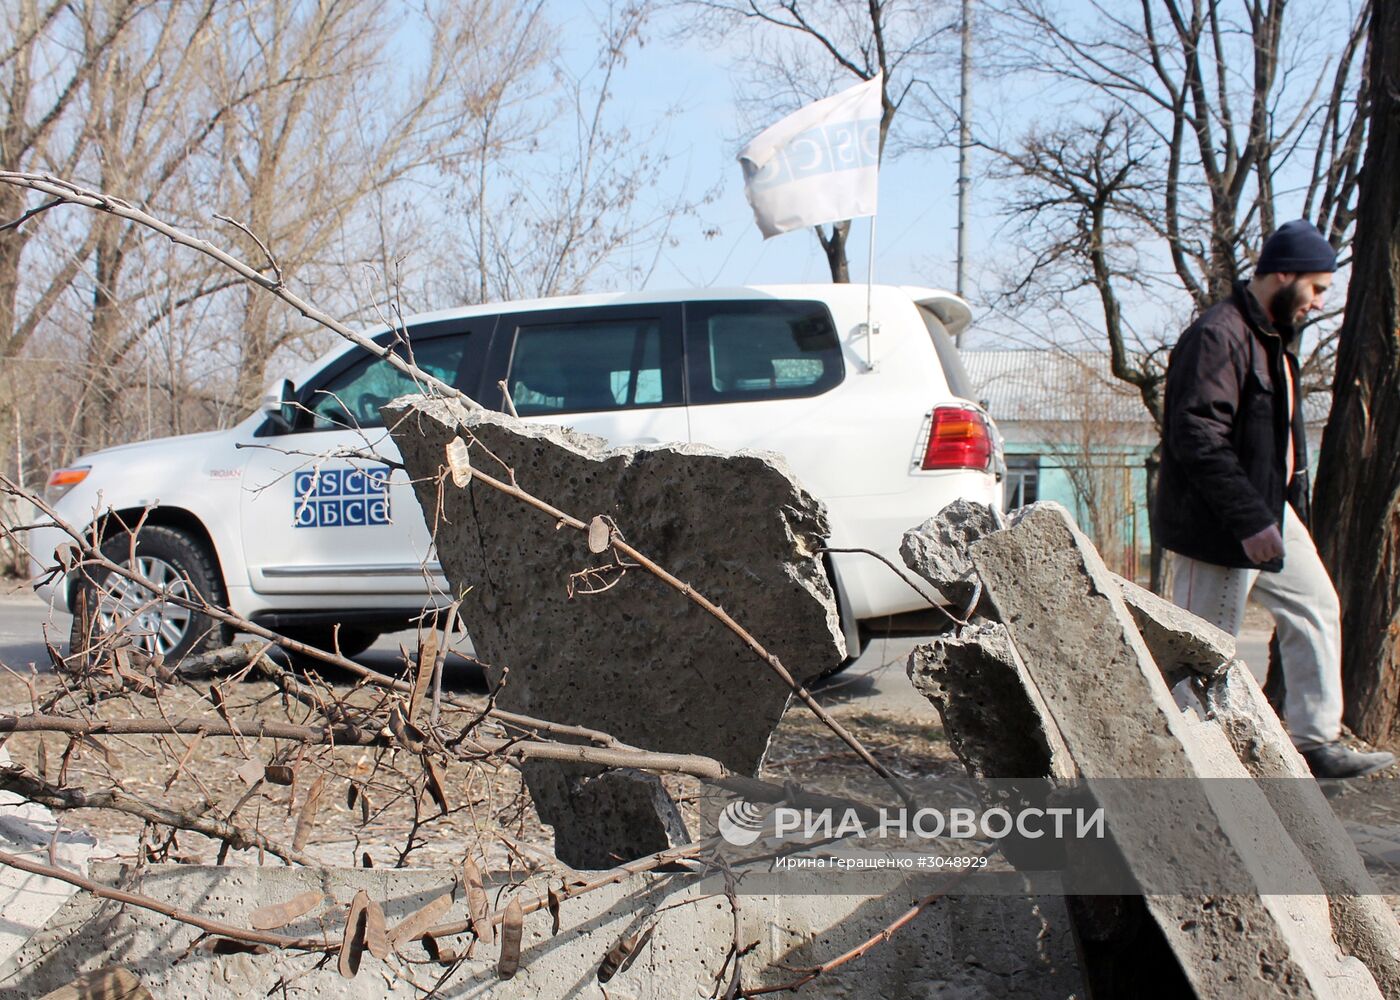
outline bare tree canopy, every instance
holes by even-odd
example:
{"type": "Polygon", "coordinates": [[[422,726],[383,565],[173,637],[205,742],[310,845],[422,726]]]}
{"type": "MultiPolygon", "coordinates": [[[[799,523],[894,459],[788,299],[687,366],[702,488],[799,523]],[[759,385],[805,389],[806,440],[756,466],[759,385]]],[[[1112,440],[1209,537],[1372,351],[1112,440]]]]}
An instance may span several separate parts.
{"type": "Polygon", "coordinates": [[[1036,123],[1014,144],[990,144],[1000,157],[998,176],[1013,192],[1005,209],[1020,252],[1007,274],[1004,302],[1012,308],[1038,310],[1075,323],[1092,302],[1096,309],[1082,327],[1107,340],[1115,375],[1135,387],[1159,424],[1165,349],[1188,316],[1224,296],[1248,266],[1261,241],[1282,221],[1301,215],[1315,221],[1344,256],[1355,218],[1358,168],[1367,122],[1363,41],[1369,8],[1301,7],[1257,0],[1148,0],[1128,6],[1094,3],[1076,16],[1042,0],[1011,0],[999,7],[995,20],[1001,71],[1030,74],[1065,111],[1056,118],[1036,123]]]}
{"type": "MultiPolygon", "coordinates": [[[[629,130],[614,107],[613,80],[647,27],[647,5],[598,3],[595,20],[561,52],[551,8],[478,0],[406,8],[371,0],[243,4],[227,0],[19,0],[0,13],[0,169],[63,175],[114,191],[216,239],[234,239],[270,273],[269,253],[285,264],[288,279],[342,320],[381,321],[393,314],[490,299],[577,292],[606,273],[643,282],[677,217],[692,207],[662,190],[669,161],[659,150],[661,135],[629,130]]],[[[127,440],[227,426],[258,399],[274,366],[318,355],[327,342],[315,325],[279,313],[208,262],[177,254],[155,235],[114,217],[81,215],[7,187],[0,206],[0,465],[31,476],[85,451],[127,440]],[[63,391],[36,395],[19,389],[39,374],[54,378],[63,391]]]]}

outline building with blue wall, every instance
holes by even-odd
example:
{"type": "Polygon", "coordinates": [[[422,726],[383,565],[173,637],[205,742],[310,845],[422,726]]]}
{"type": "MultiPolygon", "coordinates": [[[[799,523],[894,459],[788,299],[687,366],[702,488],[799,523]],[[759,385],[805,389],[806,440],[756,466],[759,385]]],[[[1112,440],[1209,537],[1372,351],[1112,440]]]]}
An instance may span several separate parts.
{"type": "MultiPolygon", "coordinates": [[[[961,356],[977,394],[995,421],[1003,437],[1008,468],[1005,484],[1007,509],[1038,500],[1055,500],[1069,509],[1100,550],[1109,566],[1131,579],[1145,573],[1150,548],[1146,464],[1158,443],[1159,434],[1136,389],[1112,376],[1107,352],[1074,352],[1046,349],[1026,350],[963,351],[961,356]]],[[[1314,469],[1330,400],[1326,393],[1313,393],[1305,399],[1310,454],[1314,469]]]]}

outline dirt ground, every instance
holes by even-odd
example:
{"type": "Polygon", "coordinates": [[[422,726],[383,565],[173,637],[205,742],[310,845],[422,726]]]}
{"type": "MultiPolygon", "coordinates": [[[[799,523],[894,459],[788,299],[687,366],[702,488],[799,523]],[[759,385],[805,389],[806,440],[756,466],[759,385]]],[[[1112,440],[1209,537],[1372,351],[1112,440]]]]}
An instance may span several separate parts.
{"type": "MultiPolygon", "coordinates": [[[[374,866],[458,865],[469,849],[494,866],[533,869],[552,865],[552,830],[539,822],[517,770],[505,764],[450,762],[446,768],[447,814],[424,789],[419,759],[402,751],[353,747],[312,751],[289,743],[193,737],[104,736],[95,743],[71,743],[65,735],[17,733],[4,742],[13,762],[90,791],[119,786],[132,796],[183,812],[213,815],[259,830],[272,841],[291,845],[314,783],[325,776],[304,852],[328,864],[363,865],[367,854],[374,866]],[[253,782],[267,763],[292,764],[296,780],[289,786],[253,782]]],[[[804,707],[793,706],[774,735],[762,777],[777,782],[795,782],[810,791],[861,798],[882,793],[882,781],[804,707]]],[[[838,708],[843,723],[901,779],[962,773],[938,726],[923,720],[869,712],[849,705],[838,708]]],[[[142,819],[103,808],[66,811],[65,826],[87,829],[118,854],[210,864],[219,858],[220,842],[183,832],[173,844],[153,835],[142,819]]],[[[218,718],[206,681],[168,687],[157,699],[127,695],[90,705],[80,693],[62,703],[63,711],[103,718],[218,718]]],[[[271,681],[220,679],[225,711],[238,720],[311,722],[302,706],[287,706],[271,681]]],[[[0,670],[0,706],[22,708],[48,697],[61,682],[53,674],[26,676],[0,670]]],[[[705,828],[699,815],[700,782],[684,776],[663,778],[693,830],[705,828]]],[[[338,678],[334,687],[353,704],[371,704],[381,695],[338,678]]],[[[485,708],[485,696],[459,691],[454,694],[473,709],[485,708]]],[[[258,864],[252,851],[228,860],[258,864]]]]}

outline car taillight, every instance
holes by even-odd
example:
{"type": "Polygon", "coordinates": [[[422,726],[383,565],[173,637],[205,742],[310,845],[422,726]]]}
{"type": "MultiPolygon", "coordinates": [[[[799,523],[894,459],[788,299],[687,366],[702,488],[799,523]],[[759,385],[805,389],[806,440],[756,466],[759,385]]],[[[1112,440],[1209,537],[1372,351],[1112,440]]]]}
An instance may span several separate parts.
{"type": "Polygon", "coordinates": [[[43,498],[50,504],[57,502],[61,497],[86,478],[90,470],[90,466],[78,466],[67,468],[59,469],[52,472],[46,484],[43,498]]]}
{"type": "Polygon", "coordinates": [[[986,469],[990,464],[993,452],[991,432],[985,417],[977,409],[961,406],[940,406],[935,408],[931,416],[929,436],[921,466],[923,470],[956,469],[986,469]]]}

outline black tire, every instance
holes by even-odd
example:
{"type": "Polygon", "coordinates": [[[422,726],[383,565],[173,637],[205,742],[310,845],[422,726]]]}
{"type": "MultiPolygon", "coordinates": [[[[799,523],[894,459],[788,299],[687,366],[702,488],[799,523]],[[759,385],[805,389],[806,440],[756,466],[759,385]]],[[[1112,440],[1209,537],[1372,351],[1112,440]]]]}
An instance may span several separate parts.
{"type": "MultiPolygon", "coordinates": [[[[166,603],[142,611],[137,618],[127,618],[126,611],[146,608],[154,592],[101,568],[91,568],[82,574],[74,593],[74,614],[69,647],[74,654],[88,651],[96,637],[122,623],[138,647],[148,652],[159,652],[168,664],[173,664],[189,654],[228,646],[233,638],[233,628],[197,612],[166,603]]],[[[212,556],[202,542],[177,529],[152,525],[139,530],[134,550],[137,570],[175,594],[184,591],[215,606],[227,606],[226,591],[212,556]]],[[[132,554],[131,535],[123,530],[104,541],[101,552],[112,561],[126,566],[132,554]]]]}
{"type": "MultiPolygon", "coordinates": [[[[307,626],[291,626],[277,629],[284,637],[330,652],[334,652],[336,639],[334,625],[311,625],[307,626]]],[[[341,626],[338,633],[339,651],[343,657],[352,658],[367,650],[380,636],[378,631],[363,627],[341,626]]],[[[330,666],[322,661],[289,653],[295,661],[302,661],[309,666],[319,665],[323,667],[330,666]]]]}

